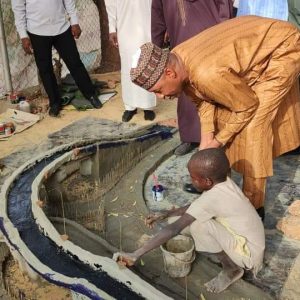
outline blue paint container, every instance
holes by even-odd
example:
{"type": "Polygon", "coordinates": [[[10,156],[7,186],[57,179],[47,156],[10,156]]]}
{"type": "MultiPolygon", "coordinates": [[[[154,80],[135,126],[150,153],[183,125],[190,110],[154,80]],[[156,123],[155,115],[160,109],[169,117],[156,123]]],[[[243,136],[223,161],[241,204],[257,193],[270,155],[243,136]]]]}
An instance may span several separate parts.
{"type": "Polygon", "coordinates": [[[159,184],[160,185],[156,185],[152,187],[152,192],[153,200],[158,202],[163,200],[164,198],[164,188],[163,186],[159,184]]]}

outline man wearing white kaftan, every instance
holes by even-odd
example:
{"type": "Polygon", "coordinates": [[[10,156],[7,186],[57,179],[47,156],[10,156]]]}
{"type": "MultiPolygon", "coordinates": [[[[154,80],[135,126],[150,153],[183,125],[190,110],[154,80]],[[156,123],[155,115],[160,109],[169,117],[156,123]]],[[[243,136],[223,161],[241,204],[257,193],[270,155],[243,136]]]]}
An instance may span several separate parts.
{"type": "Polygon", "coordinates": [[[156,100],[155,95],[144,90],[131,82],[130,73],[132,58],[138,48],[143,44],[151,41],[151,6],[152,0],[105,0],[109,23],[110,41],[119,49],[121,61],[121,74],[122,94],[125,110],[122,120],[126,122],[130,120],[137,112],[137,108],[144,109],[145,120],[152,120],[156,117],[154,113],[151,109],[156,105],[156,100]]]}

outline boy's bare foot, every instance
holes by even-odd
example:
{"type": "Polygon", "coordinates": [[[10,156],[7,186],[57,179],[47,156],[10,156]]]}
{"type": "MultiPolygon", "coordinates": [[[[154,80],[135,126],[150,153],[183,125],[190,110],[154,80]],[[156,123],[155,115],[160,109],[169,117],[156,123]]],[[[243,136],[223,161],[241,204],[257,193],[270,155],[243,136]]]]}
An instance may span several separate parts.
{"type": "Polygon", "coordinates": [[[215,293],[219,293],[223,291],[233,283],[239,279],[243,276],[244,272],[243,268],[236,266],[236,268],[232,269],[226,269],[222,271],[214,278],[205,284],[206,289],[210,292],[215,293]]]}

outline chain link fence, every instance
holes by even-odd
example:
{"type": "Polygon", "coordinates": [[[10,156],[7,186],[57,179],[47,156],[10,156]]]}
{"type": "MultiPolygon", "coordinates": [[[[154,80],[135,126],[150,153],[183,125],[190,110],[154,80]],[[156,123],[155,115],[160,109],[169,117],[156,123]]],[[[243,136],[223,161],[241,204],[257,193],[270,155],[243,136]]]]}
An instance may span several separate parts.
{"type": "MultiPolygon", "coordinates": [[[[6,42],[8,53],[10,69],[12,80],[13,90],[17,92],[30,87],[37,86],[38,84],[38,75],[34,59],[32,55],[26,55],[22,48],[22,46],[15,26],[14,17],[11,5],[11,0],[0,0],[1,3],[6,42]]],[[[83,33],[77,42],[77,46],[82,60],[88,71],[92,71],[99,68],[101,61],[101,38],[99,12],[97,7],[93,0],[75,0],[76,5],[78,12],[79,22],[83,33]]],[[[3,66],[1,63],[1,56],[0,58],[0,96],[6,95],[6,93],[3,75],[3,66]]],[[[62,71],[62,76],[66,75],[68,71],[64,65],[62,71]]],[[[53,59],[58,58],[58,55],[54,49],[53,54],[53,59]]]]}

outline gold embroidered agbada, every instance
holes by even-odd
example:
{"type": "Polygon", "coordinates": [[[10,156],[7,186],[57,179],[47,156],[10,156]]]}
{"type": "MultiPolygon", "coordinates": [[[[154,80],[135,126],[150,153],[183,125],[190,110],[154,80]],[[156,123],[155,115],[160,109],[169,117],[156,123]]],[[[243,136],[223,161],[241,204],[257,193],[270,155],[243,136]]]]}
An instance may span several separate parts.
{"type": "Polygon", "coordinates": [[[298,82],[297,78],[300,71],[300,35],[298,30],[289,23],[272,19],[253,16],[246,16],[224,22],[205,31],[174,48],[173,53],[180,57],[189,75],[190,82],[184,91],[191,96],[198,106],[202,130],[206,132],[214,132],[217,140],[226,145],[227,154],[233,168],[237,171],[249,177],[256,178],[263,178],[273,175],[272,158],[300,146],[300,102],[298,82]]]}

